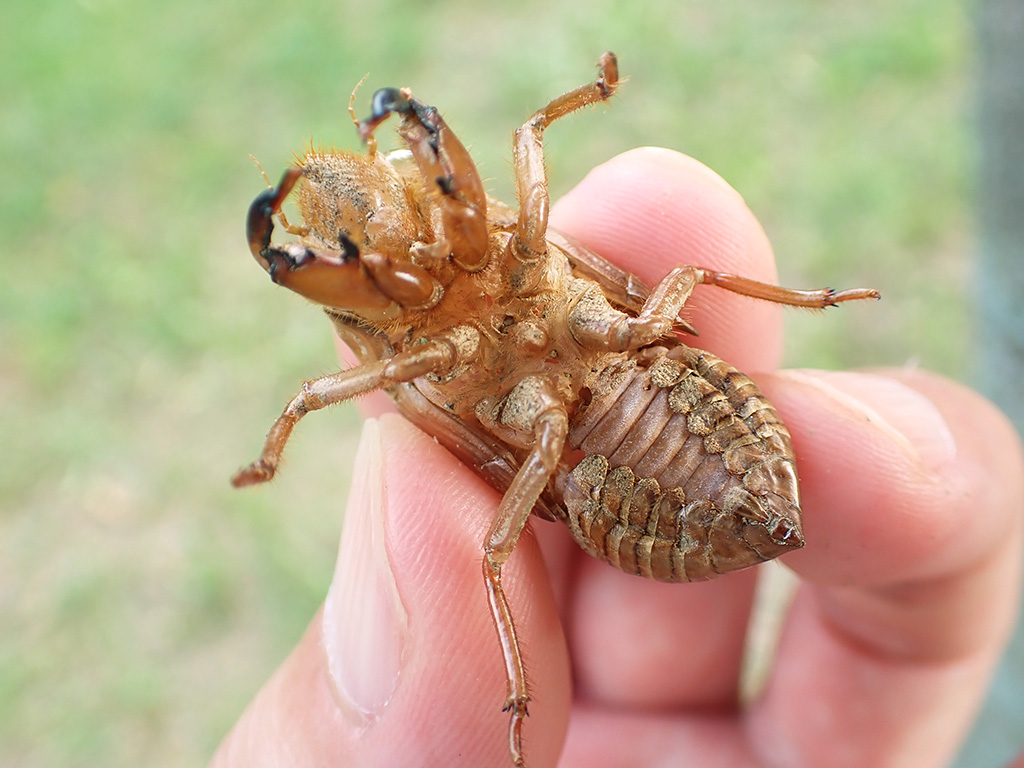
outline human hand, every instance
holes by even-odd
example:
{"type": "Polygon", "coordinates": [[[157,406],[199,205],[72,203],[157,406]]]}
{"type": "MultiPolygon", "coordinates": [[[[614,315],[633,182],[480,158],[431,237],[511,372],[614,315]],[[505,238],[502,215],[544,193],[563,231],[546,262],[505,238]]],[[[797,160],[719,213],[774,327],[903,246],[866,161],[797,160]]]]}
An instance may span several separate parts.
{"type": "MultiPolygon", "coordinates": [[[[736,702],[740,663],[757,569],[690,586],[659,584],[621,573],[579,551],[562,527],[539,522],[522,538],[503,573],[524,651],[533,698],[523,734],[529,766],[635,766],[682,763],[704,766],[938,766],[947,763],[967,730],[1013,623],[1021,566],[1024,463],[1018,438],[1002,416],[976,394],[934,375],[906,370],[841,373],[776,370],[782,341],[779,307],[700,287],[687,306],[687,317],[701,332],[699,343],[755,377],[793,434],[801,482],[807,548],[784,558],[801,580],[762,696],[746,707],[736,702]]],[[[397,417],[388,414],[364,427],[334,581],[322,612],[222,745],[213,765],[506,766],[508,761],[503,667],[480,572],[481,546],[500,497],[438,445],[397,417]]],[[[677,263],[691,263],[775,282],[774,263],[765,235],[736,192],[697,162],[668,151],[644,149],[622,155],[594,171],[552,211],[552,224],[652,283],[677,263]]]]}

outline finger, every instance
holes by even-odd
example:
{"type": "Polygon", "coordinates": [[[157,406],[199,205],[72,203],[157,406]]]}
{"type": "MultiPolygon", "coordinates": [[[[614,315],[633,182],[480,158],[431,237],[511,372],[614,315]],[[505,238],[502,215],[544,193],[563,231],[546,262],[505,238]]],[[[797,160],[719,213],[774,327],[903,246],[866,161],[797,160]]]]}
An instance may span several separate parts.
{"type": "MultiPolygon", "coordinates": [[[[502,765],[508,762],[508,715],[501,711],[507,691],[501,653],[489,612],[481,569],[481,544],[497,506],[497,495],[431,440],[395,416],[386,416],[365,426],[335,577],[324,607],[289,658],[257,696],[218,751],[215,766],[311,765],[502,765]]],[[[524,646],[534,697],[524,731],[524,746],[531,765],[554,766],[565,732],[570,693],[564,641],[536,543],[526,534],[505,569],[504,582],[524,646]]]]}
{"type": "Polygon", "coordinates": [[[1000,413],[974,393],[934,375],[901,371],[870,374],[783,373],[762,382],[793,433],[802,482],[807,547],[787,560],[810,584],[798,597],[784,634],[770,683],[751,715],[751,742],[765,754],[784,754],[792,764],[867,765],[896,764],[943,765],[958,745],[975,712],[994,665],[1011,631],[1020,584],[1024,467],[1019,440],[1000,413]]]}
{"type": "Polygon", "coordinates": [[[584,705],[575,709],[560,764],[566,768],[585,766],[589,768],[635,768],[639,766],[699,766],[703,768],[752,768],[760,763],[750,750],[739,721],[728,714],[660,714],[648,712],[613,711],[584,705]]]}
{"type": "Polygon", "coordinates": [[[799,469],[807,546],[787,558],[787,564],[810,581],[848,586],[881,586],[943,577],[975,564],[1013,529],[1020,514],[1020,447],[1012,428],[994,407],[974,392],[931,373],[895,370],[866,373],[806,371],[787,371],[759,378],[759,382],[791,431],[799,469]]]}
{"type": "MultiPolygon", "coordinates": [[[[664,707],[715,707],[734,703],[756,572],[749,571],[686,587],[656,583],[622,573],[575,550],[572,590],[573,601],[567,616],[579,696],[606,704],[664,707]]],[[[774,282],[775,273],[770,244],[741,197],[714,173],[691,158],[666,150],[650,148],[628,152],[593,170],[552,212],[552,225],[652,284],[677,264],[695,264],[774,282]]],[[[694,341],[742,368],[771,369],[777,366],[781,347],[781,325],[777,306],[699,286],[685,313],[702,335],[694,341]]],[[[566,535],[538,525],[540,536],[559,541],[547,547],[564,551],[566,535]]]]}
{"type": "Polygon", "coordinates": [[[734,705],[738,695],[740,672],[757,571],[750,569],[705,582],[682,585],[655,582],[624,573],[580,553],[573,585],[573,600],[566,621],[575,672],[578,698],[603,705],[663,709],[693,708],[716,709],[734,705]]]}
{"type": "MultiPolygon", "coordinates": [[[[653,286],[673,267],[688,264],[729,272],[771,283],[777,280],[773,253],[765,233],[739,194],[715,173],[690,157],[666,149],[646,148],[628,151],[597,167],[552,208],[551,225],[573,237],[608,260],[632,272],[653,286]]],[[[701,334],[692,345],[709,350],[743,370],[772,370],[779,366],[782,344],[781,310],[777,305],[740,296],[712,287],[699,286],[683,313],[701,334]]]]}

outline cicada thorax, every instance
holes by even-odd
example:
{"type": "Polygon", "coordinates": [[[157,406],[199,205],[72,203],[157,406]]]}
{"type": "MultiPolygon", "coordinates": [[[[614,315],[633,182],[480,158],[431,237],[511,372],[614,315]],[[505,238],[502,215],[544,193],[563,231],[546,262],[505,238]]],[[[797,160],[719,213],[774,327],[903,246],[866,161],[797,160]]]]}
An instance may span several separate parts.
{"type": "Polygon", "coordinates": [[[667,582],[700,580],[768,560],[802,545],[798,488],[790,436],[774,409],[750,378],[708,352],[677,346],[648,364],[641,360],[610,368],[604,375],[605,386],[577,417],[569,436],[570,444],[585,455],[566,479],[563,501],[566,521],[575,539],[587,552],[625,571],[667,582]]]}

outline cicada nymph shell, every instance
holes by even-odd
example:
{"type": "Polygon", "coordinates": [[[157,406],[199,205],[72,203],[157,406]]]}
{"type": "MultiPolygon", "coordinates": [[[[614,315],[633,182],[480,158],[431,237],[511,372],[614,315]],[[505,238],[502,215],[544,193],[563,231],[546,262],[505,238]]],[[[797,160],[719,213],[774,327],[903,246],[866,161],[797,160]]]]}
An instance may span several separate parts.
{"type": "Polygon", "coordinates": [[[359,356],[360,366],[305,383],[270,430],[260,457],[232,478],[237,487],[271,479],[295,424],[307,413],[379,388],[391,393],[402,413],[432,435],[504,495],[482,550],[485,586],[508,674],[510,762],[523,766],[522,729],[530,694],[512,611],[502,585],[502,570],[531,514],[565,522],[582,549],[626,572],[667,582],[705,579],[767,560],[803,545],[797,476],[789,433],[751,379],[714,355],[684,345],[681,335],[692,330],[679,316],[694,288],[702,283],[767,301],[818,308],[879,295],[873,289],[794,291],[688,264],[675,268],[654,288],[547,227],[548,203],[542,134],[554,120],[613,95],[619,82],[616,58],[605,53],[596,80],[549,102],[514,133],[513,154],[518,206],[513,208],[488,197],[470,155],[434,108],[416,99],[407,89],[384,88],[373,94],[370,118],[355,121],[368,153],[311,152],[251,204],[246,229],[250,251],[272,280],[324,306],[338,333],[359,356]],[[377,151],[375,130],[393,114],[405,149],[388,154],[377,151]],[[302,225],[290,225],[281,212],[282,202],[297,186],[302,225]],[[295,240],[274,243],[275,216],[295,240]]]}

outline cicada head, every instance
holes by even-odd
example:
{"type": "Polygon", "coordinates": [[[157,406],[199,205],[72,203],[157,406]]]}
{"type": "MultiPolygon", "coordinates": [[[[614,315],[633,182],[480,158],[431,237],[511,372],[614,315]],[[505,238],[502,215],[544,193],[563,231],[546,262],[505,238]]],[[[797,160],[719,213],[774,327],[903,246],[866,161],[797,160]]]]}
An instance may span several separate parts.
{"type": "Polygon", "coordinates": [[[435,305],[444,291],[428,271],[412,262],[413,247],[432,235],[405,181],[384,156],[310,152],[300,165],[286,172],[279,187],[262,192],[250,207],[247,222],[247,235],[253,256],[277,283],[313,301],[342,312],[359,315],[372,322],[388,319],[404,309],[420,310],[435,305]],[[284,200],[298,184],[298,204],[305,224],[288,230],[300,235],[300,242],[272,245],[273,217],[279,214],[284,200]]]}
{"type": "Polygon", "coordinates": [[[345,250],[354,246],[361,252],[376,252],[397,260],[408,259],[410,249],[415,243],[431,240],[432,236],[406,180],[384,154],[312,153],[305,155],[301,168],[303,178],[299,190],[299,206],[309,233],[310,245],[345,250]]]}

